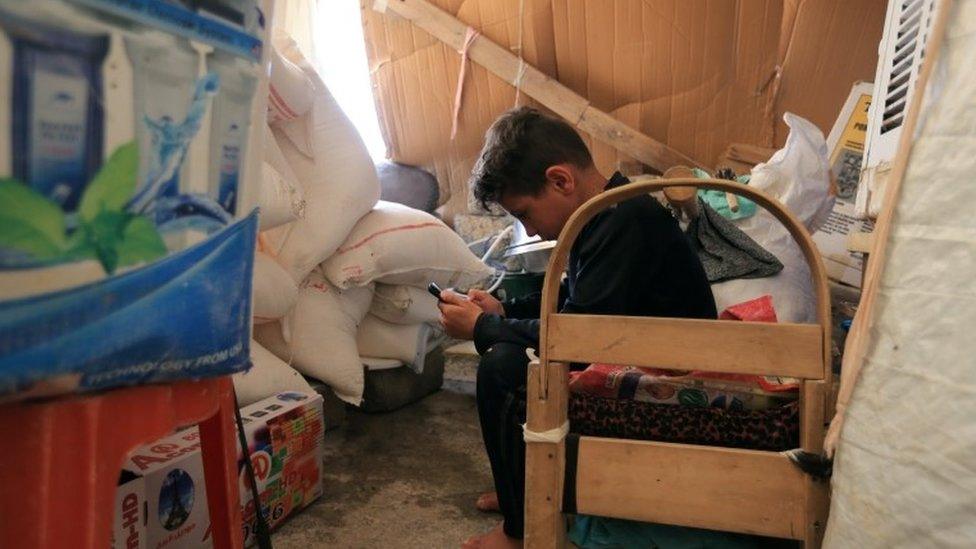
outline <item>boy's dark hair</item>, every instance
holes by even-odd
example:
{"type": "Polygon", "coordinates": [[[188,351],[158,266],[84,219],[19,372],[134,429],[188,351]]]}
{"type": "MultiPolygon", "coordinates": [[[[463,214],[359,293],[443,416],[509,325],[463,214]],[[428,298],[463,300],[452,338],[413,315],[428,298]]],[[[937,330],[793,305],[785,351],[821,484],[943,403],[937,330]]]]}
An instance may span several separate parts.
{"type": "Polygon", "coordinates": [[[493,203],[498,203],[505,193],[536,196],[542,191],[545,181],[545,171],[553,165],[569,163],[581,168],[593,166],[592,156],[577,132],[566,122],[545,115],[532,107],[520,107],[506,112],[493,123],[486,134],[485,143],[471,176],[470,185],[475,197],[486,209],[493,203]]]}

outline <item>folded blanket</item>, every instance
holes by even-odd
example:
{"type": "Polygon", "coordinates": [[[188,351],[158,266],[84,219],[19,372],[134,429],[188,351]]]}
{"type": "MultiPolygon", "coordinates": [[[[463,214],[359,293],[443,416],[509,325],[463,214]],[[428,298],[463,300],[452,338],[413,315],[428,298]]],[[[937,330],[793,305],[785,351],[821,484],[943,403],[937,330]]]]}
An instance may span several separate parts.
{"type": "Polygon", "coordinates": [[[607,398],[581,393],[570,394],[568,413],[572,433],[590,436],[648,440],[777,451],[797,448],[799,441],[799,403],[795,402],[761,411],[676,406],[607,398]]]}

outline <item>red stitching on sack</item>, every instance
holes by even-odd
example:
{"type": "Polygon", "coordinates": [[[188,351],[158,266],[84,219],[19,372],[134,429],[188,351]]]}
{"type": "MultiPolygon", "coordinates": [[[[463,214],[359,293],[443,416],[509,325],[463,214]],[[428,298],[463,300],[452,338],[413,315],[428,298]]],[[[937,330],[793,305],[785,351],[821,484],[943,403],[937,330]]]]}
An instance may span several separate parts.
{"type": "Polygon", "coordinates": [[[278,93],[273,84],[269,84],[270,97],[274,100],[276,100],[276,105],[282,113],[291,119],[299,117],[297,116],[299,115],[289,108],[287,104],[284,100],[278,93]]]}
{"type": "Polygon", "coordinates": [[[371,240],[381,235],[402,230],[408,230],[432,227],[436,227],[449,228],[446,226],[439,222],[425,222],[425,223],[395,227],[383,230],[373,234],[354,244],[347,247],[342,247],[338,249],[336,253],[344,253],[358,248],[364,245],[371,240]]]}
{"type": "Polygon", "coordinates": [[[281,108],[272,96],[271,97],[269,93],[269,115],[273,119],[269,122],[286,121],[291,120],[282,110],[281,108]]]}

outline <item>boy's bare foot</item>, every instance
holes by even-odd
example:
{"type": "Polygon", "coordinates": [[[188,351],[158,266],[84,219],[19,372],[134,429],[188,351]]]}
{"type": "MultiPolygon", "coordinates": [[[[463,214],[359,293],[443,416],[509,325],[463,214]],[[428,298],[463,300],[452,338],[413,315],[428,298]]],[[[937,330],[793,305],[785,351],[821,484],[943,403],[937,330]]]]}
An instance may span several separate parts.
{"type": "Polygon", "coordinates": [[[480,495],[476,501],[476,508],[480,511],[488,513],[493,512],[500,512],[500,507],[496,492],[487,492],[480,495]]]}
{"type": "Polygon", "coordinates": [[[501,522],[497,526],[487,533],[470,538],[461,545],[462,549],[520,549],[524,546],[521,539],[510,538],[505,534],[501,522]]]}

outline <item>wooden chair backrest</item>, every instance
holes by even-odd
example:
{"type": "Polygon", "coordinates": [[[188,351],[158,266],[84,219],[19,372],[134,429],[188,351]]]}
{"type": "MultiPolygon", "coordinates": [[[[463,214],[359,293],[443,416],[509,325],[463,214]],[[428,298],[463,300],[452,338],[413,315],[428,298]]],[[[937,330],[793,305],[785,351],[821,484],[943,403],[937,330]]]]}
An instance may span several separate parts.
{"type": "MultiPolygon", "coordinates": [[[[821,333],[822,349],[823,379],[829,387],[831,374],[830,357],[830,302],[826,271],[818,250],[810,235],[798,219],[777,200],[754,188],[726,180],[685,177],[670,179],[656,179],[640,178],[628,184],[604,192],[585,203],[572,215],[564,227],[551,254],[546,273],[542,297],[539,357],[544,369],[550,360],[547,340],[550,316],[557,313],[559,285],[560,279],[567,266],[568,256],[574,242],[585,225],[599,212],[615,204],[630,198],[670,188],[695,188],[719,190],[747,198],[764,208],[783,224],[799,247],[808,264],[817,301],[817,319],[821,333]]],[[[547,394],[549,376],[542,374],[543,393],[547,394]]]]}

